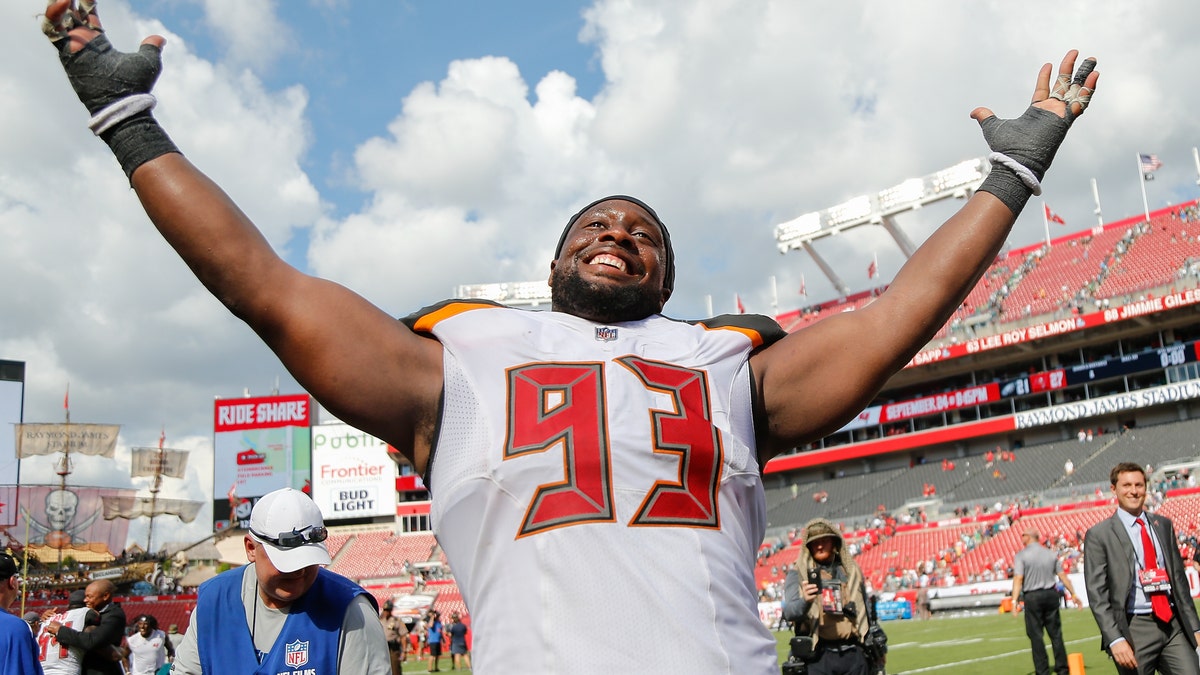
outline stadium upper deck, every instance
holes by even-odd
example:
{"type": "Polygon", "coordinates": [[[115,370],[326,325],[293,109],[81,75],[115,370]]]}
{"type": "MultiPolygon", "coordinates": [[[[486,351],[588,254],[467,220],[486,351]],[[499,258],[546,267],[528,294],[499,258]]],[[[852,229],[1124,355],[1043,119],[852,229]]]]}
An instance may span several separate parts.
{"type": "MultiPolygon", "coordinates": [[[[1080,428],[1121,428],[1195,417],[1200,409],[1200,366],[1196,341],[1200,339],[1200,205],[1193,201],[1138,216],[1024,247],[998,257],[949,322],[857,419],[818,443],[770,462],[765,469],[770,487],[909,466],[925,461],[979,454],[991,447],[1015,448],[1074,438],[1080,428]]],[[[831,315],[864,307],[881,289],[781,314],[777,319],[788,330],[797,330],[831,315]]]]}

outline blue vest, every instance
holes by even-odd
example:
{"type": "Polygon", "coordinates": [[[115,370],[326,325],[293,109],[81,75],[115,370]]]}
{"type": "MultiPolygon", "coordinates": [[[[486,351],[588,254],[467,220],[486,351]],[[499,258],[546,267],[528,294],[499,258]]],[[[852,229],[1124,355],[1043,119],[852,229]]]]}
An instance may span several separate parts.
{"type": "Polygon", "coordinates": [[[340,635],[346,611],[353,599],[366,591],[355,583],[322,568],[311,588],[293,604],[273,647],[260,664],[246,619],[248,611],[241,600],[242,581],[249,566],[221,574],[200,585],[196,609],[198,654],[203,672],[215,675],[226,673],[253,673],[259,675],[337,675],[340,635]]]}

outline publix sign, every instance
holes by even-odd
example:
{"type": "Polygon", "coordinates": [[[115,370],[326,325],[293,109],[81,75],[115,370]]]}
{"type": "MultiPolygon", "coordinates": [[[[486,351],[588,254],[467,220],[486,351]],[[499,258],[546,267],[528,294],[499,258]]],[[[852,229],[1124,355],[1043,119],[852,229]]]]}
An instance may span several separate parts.
{"type": "Polygon", "coordinates": [[[312,426],[312,496],[327,521],[380,516],[395,516],[397,467],[388,454],[386,443],[372,436],[343,423],[312,426]]]}

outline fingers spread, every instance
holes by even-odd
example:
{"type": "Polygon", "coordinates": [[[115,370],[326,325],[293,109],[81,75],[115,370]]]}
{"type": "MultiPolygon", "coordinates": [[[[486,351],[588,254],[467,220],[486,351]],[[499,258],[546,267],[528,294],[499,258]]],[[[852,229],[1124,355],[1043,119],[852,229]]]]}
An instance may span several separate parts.
{"type": "Polygon", "coordinates": [[[66,36],[70,27],[66,25],[68,12],[72,0],[53,0],[48,4],[43,16],[42,25],[43,33],[57,46],[66,36]]]}
{"type": "Polygon", "coordinates": [[[1031,102],[1035,103],[1044,100],[1050,96],[1050,79],[1052,68],[1050,63],[1046,63],[1040,69],[1031,102]]]}
{"type": "Polygon", "coordinates": [[[1059,73],[1065,75],[1070,76],[1074,70],[1074,65],[1078,55],[1078,50],[1072,49],[1066,54],[1060,64],[1059,73]]]}
{"type": "Polygon", "coordinates": [[[1096,66],[1096,60],[1090,56],[1082,62],[1076,72],[1072,82],[1076,85],[1084,85],[1088,77],[1094,70],[1096,66]]]}
{"type": "MultiPolygon", "coordinates": [[[[1065,114],[1069,121],[1083,112],[1089,104],[1098,76],[1095,71],[1096,59],[1090,56],[1082,62],[1072,76],[1078,54],[1078,50],[1070,50],[1060,64],[1057,82],[1053,90],[1048,93],[1048,97],[1065,103],[1065,114]]],[[[1034,102],[1039,103],[1038,94],[1035,93],[1034,102]]]]}
{"type": "Polygon", "coordinates": [[[42,31],[61,52],[75,53],[98,33],[103,31],[96,9],[96,0],[49,0],[42,23],[42,31]]]}

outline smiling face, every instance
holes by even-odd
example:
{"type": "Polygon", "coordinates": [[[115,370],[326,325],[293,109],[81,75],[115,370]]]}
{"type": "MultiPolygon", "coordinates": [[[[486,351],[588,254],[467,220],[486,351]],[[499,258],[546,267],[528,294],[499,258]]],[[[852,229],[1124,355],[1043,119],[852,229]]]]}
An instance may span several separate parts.
{"type": "Polygon", "coordinates": [[[1141,514],[1147,496],[1145,474],[1141,471],[1123,471],[1117,474],[1116,479],[1111,488],[1120,508],[1130,514],[1136,516],[1141,514]]]}
{"type": "Polygon", "coordinates": [[[597,204],[580,215],[568,230],[559,257],[551,263],[552,309],[602,323],[637,320],[659,312],[671,294],[665,285],[666,245],[662,230],[653,216],[639,205],[614,198],[597,204]]]}

